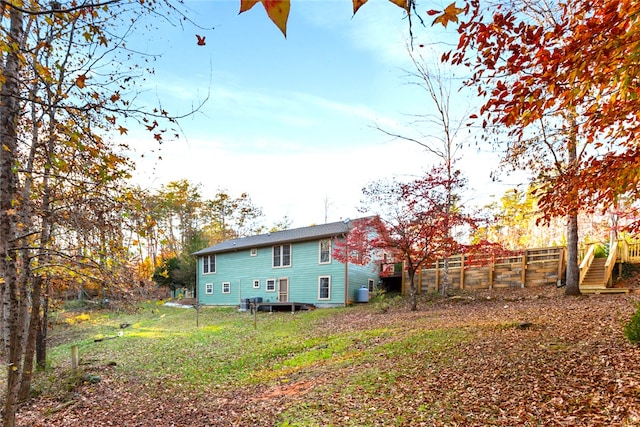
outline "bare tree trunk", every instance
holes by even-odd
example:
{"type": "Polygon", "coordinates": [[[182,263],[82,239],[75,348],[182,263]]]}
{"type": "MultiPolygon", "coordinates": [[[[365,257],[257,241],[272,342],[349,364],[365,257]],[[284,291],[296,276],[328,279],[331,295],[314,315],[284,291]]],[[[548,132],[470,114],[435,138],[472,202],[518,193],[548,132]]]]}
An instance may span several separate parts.
{"type": "MultiPolygon", "coordinates": [[[[49,278],[44,278],[39,273],[34,279],[33,311],[37,312],[37,316],[32,316],[32,323],[31,327],[35,330],[34,342],[36,355],[36,363],[39,368],[44,368],[46,365],[46,341],[48,318],[49,288],[49,278]],[[47,286],[43,293],[43,281],[46,281],[47,286]]],[[[38,265],[44,266],[50,263],[51,256],[49,245],[51,238],[53,226],[53,222],[51,200],[51,189],[49,181],[50,171],[51,168],[47,168],[44,175],[43,180],[44,193],[42,199],[42,207],[44,211],[42,223],[42,228],[40,236],[40,247],[38,255],[38,265]]],[[[51,135],[48,144],[48,152],[52,154],[53,150],[54,141],[51,135]]],[[[50,163],[51,159],[49,156],[46,163],[50,163]]]]}
{"type": "Polygon", "coordinates": [[[4,427],[14,427],[16,414],[21,361],[23,356],[22,347],[23,323],[20,317],[20,298],[17,287],[16,242],[16,218],[14,202],[16,198],[17,178],[15,170],[17,154],[17,125],[20,111],[19,98],[20,53],[18,48],[23,38],[23,17],[21,12],[12,6],[9,10],[9,21],[10,29],[7,44],[10,48],[6,55],[2,73],[5,80],[0,91],[0,172],[0,269],[5,281],[5,318],[7,322],[5,326],[9,333],[8,339],[9,347],[7,361],[7,370],[6,391],[2,418],[4,427]]]}
{"type": "MultiPolygon", "coordinates": [[[[567,232],[567,267],[565,295],[580,295],[579,280],[580,274],[578,262],[578,213],[576,208],[571,208],[568,215],[567,232]]],[[[570,172],[578,169],[577,150],[576,117],[575,111],[570,111],[568,120],[570,125],[567,143],[567,158],[570,172]]],[[[571,187],[568,197],[578,201],[578,193],[571,187]]]]}
{"type": "MultiPolygon", "coordinates": [[[[49,279],[43,276],[39,272],[33,278],[33,288],[31,324],[30,326],[29,343],[33,345],[36,357],[37,365],[40,369],[46,367],[46,335],[48,308],[48,289],[49,279]],[[44,282],[47,282],[47,289],[43,291],[44,282]]],[[[43,186],[42,205],[43,215],[37,260],[39,266],[44,266],[50,263],[51,255],[49,249],[53,226],[53,222],[51,202],[51,188],[49,179],[51,172],[51,166],[44,171],[42,186],[43,186]]],[[[47,148],[48,156],[46,162],[50,166],[54,143],[53,132],[53,115],[50,114],[51,125],[47,148]]],[[[33,365],[33,354],[30,354],[30,363],[29,367],[33,365]]],[[[30,388],[30,384],[25,386],[30,388]]]]}
{"type": "Polygon", "coordinates": [[[565,295],[580,295],[581,293],[579,286],[579,277],[580,275],[578,263],[578,219],[577,214],[571,214],[568,219],[567,233],[568,237],[567,258],[566,286],[565,291],[565,295]]]}
{"type": "MultiPolygon", "coordinates": [[[[10,311],[9,306],[8,290],[8,286],[3,282],[0,289],[1,291],[1,300],[2,306],[0,310],[2,318],[1,317],[2,327],[2,349],[1,351],[3,360],[7,360],[9,349],[9,337],[10,333],[9,326],[9,319],[8,319],[10,311]]],[[[4,279],[4,272],[2,272],[2,276],[4,279]]]]}
{"type": "Polygon", "coordinates": [[[444,263],[443,270],[443,277],[441,291],[441,295],[443,296],[447,296],[450,286],[449,279],[450,281],[449,270],[449,259],[450,258],[446,257],[443,262],[444,263]]]}
{"type": "MultiPolygon", "coordinates": [[[[25,327],[25,338],[23,363],[18,395],[18,401],[26,401],[30,394],[35,344],[36,329],[40,312],[40,279],[33,276],[31,266],[31,245],[29,239],[20,239],[22,266],[19,276],[22,290],[21,306],[21,316],[27,323],[25,327]],[[31,304],[31,310],[29,313],[29,300],[31,304]]],[[[25,236],[35,233],[33,222],[33,213],[31,201],[31,193],[33,186],[33,173],[36,154],[40,142],[38,120],[34,101],[31,110],[31,145],[27,162],[25,169],[29,172],[25,176],[24,182],[21,189],[21,202],[18,208],[19,214],[19,224],[17,231],[19,236],[25,236]]],[[[35,101],[38,85],[37,81],[32,84],[30,95],[31,99],[35,101]]]]}
{"type": "Polygon", "coordinates": [[[413,311],[417,311],[417,290],[415,282],[415,277],[416,269],[409,265],[408,269],[408,273],[410,285],[410,305],[411,303],[410,310],[413,311]]]}
{"type": "Polygon", "coordinates": [[[36,348],[36,338],[40,324],[41,312],[41,299],[42,279],[38,276],[33,276],[31,282],[32,282],[31,299],[31,312],[29,320],[29,326],[27,330],[27,336],[24,354],[22,374],[20,382],[18,397],[19,401],[26,401],[30,396],[32,375],[34,364],[34,359],[36,348]]]}
{"type": "Polygon", "coordinates": [[[36,336],[36,364],[37,368],[42,370],[46,369],[47,351],[48,316],[49,290],[48,278],[47,283],[43,297],[42,310],[42,315],[39,319],[38,329],[36,336]]]}

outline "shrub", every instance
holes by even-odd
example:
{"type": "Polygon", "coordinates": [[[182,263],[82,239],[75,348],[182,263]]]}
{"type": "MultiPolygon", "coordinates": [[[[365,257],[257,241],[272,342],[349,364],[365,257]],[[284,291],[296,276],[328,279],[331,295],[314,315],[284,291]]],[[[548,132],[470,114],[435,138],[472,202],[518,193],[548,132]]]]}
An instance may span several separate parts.
{"type": "Polygon", "coordinates": [[[609,254],[609,245],[607,244],[597,244],[595,248],[594,255],[595,258],[607,258],[609,254]]]}
{"type": "Polygon", "coordinates": [[[626,324],[624,328],[624,333],[626,337],[631,343],[636,344],[640,344],[640,304],[638,304],[635,312],[630,319],[626,324]]]}
{"type": "Polygon", "coordinates": [[[383,314],[387,312],[391,307],[403,298],[399,295],[390,296],[385,290],[379,288],[374,290],[372,294],[371,300],[376,310],[383,314]]]}

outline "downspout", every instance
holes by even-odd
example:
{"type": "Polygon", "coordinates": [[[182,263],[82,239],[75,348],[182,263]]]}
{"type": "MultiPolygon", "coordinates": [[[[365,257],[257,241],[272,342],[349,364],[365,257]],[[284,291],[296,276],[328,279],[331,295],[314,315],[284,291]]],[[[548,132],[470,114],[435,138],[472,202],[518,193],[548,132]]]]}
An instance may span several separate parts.
{"type": "MultiPolygon", "coordinates": [[[[349,258],[347,255],[347,259],[345,263],[345,276],[344,283],[345,281],[344,296],[344,306],[346,307],[348,304],[349,283],[348,274],[348,270],[349,258]]],[[[348,250],[348,245],[347,248],[348,250]]]]}
{"type": "Polygon", "coordinates": [[[350,254],[348,240],[348,233],[344,233],[343,236],[345,240],[346,253],[345,262],[344,292],[344,306],[347,307],[349,299],[349,284],[348,267],[350,258],[350,254]]]}

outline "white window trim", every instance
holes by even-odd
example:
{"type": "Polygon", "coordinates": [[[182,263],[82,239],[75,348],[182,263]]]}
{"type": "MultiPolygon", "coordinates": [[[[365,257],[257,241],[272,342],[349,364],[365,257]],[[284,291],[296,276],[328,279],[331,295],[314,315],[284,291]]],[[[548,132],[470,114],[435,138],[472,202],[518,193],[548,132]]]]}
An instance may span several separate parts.
{"type": "Polygon", "coordinates": [[[331,239],[323,239],[319,241],[318,246],[318,263],[321,264],[331,264],[332,260],[332,243],[331,239]],[[323,242],[328,240],[329,244],[329,254],[328,261],[322,261],[322,242],[323,242]]]}
{"type": "Polygon", "coordinates": [[[253,257],[258,255],[258,248],[251,248],[250,251],[250,256],[252,256],[253,257]]]}
{"type": "Polygon", "coordinates": [[[205,294],[208,295],[212,295],[214,292],[214,284],[212,283],[205,283],[205,294]]]}
{"type": "Polygon", "coordinates": [[[318,300],[330,300],[331,298],[331,276],[319,276],[318,279],[318,300]],[[328,297],[321,297],[321,287],[322,279],[328,279],[328,297]]]}
{"type": "Polygon", "coordinates": [[[370,278],[368,280],[368,288],[370,292],[376,291],[375,290],[375,280],[370,278]]]}
{"type": "Polygon", "coordinates": [[[230,282],[223,282],[222,285],[222,293],[225,294],[230,294],[231,292],[231,286],[230,282]]]}
{"type": "Polygon", "coordinates": [[[266,280],[265,291],[268,292],[276,292],[277,290],[277,280],[275,279],[268,279],[266,280]],[[269,282],[273,282],[273,289],[269,289],[269,282]]]}
{"type": "Polygon", "coordinates": [[[259,279],[255,279],[254,281],[253,279],[253,289],[259,289],[260,287],[260,281],[259,279]]]}
{"type": "Polygon", "coordinates": [[[291,244],[287,244],[273,245],[272,250],[272,268],[290,268],[292,265],[292,256],[293,248],[291,244]],[[283,247],[285,246],[289,246],[289,264],[285,265],[282,264],[283,260],[283,247]],[[274,256],[276,246],[281,248],[280,255],[280,265],[278,266],[274,265],[274,256]]]}
{"type": "Polygon", "coordinates": [[[202,273],[204,275],[215,274],[216,272],[216,258],[215,254],[211,255],[205,255],[203,256],[202,273]],[[213,263],[213,271],[205,272],[205,265],[209,265],[212,263],[207,263],[204,261],[211,257],[213,257],[214,262],[213,263]]]}

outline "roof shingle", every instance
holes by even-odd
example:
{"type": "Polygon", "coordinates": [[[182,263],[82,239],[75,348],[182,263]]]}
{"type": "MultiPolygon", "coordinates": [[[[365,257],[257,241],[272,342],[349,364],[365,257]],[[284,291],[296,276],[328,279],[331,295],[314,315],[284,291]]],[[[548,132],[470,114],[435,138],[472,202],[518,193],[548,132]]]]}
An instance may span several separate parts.
{"type": "Polygon", "coordinates": [[[351,220],[347,219],[343,221],[292,229],[229,240],[198,251],[192,254],[196,256],[235,251],[236,250],[269,246],[280,243],[286,243],[313,240],[329,237],[337,236],[348,232],[351,227],[351,220]]]}

